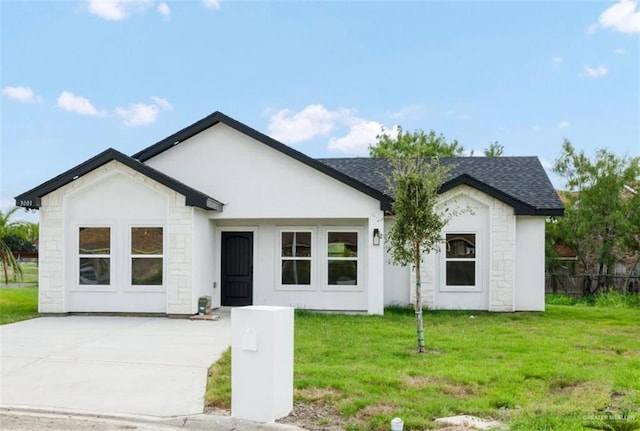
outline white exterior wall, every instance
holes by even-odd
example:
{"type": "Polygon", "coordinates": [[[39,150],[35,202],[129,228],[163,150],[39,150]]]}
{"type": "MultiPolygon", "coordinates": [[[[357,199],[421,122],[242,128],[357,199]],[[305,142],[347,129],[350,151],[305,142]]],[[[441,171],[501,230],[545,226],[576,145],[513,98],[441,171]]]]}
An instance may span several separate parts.
{"type": "Polygon", "coordinates": [[[66,313],[65,304],[64,263],[64,215],[62,202],[63,194],[60,189],[42,198],[39,213],[39,245],[38,250],[39,254],[38,275],[39,279],[38,290],[39,295],[38,308],[39,313],[66,313]]]}
{"type": "Polygon", "coordinates": [[[216,261],[215,236],[215,227],[213,223],[209,218],[209,212],[195,207],[194,212],[193,259],[192,258],[193,269],[192,273],[193,279],[193,293],[192,297],[193,313],[197,311],[199,297],[204,296],[211,296],[212,300],[212,307],[216,308],[220,306],[219,282],[214,289],[214,286],[216,270],[214,262],[216,261]]]}
{"type": "Polygon", "coordinates": [[[225,204],[223,212],[211,214],[214,219],[249,219],[368,218],[379,214],[380,205],[378,201],[324,174],[225,125],[220,123],[196,135],[168,150],[150,159],[145,163],[211,196],[225,204]]]}
{"type": "Polygon", "coordinates": [[[545,216],[516,216],[516,256],[515,307],[516,311],[545,311],[545,216]]]}
{"type": "Polygon", "coordinates": [[[384,273],[383,262],[384,245],[373,246],[371,239],[375,227],[384,234],[383,216],[379,201],[223,124],[218,124],[196,135],[168,150],[148,160],[147,164],[225,203],[223,213],[209,213],[217,232],[209,238],[215,245],[216,284],[219,290],[214,292],[214,298],[220,299],[220,231],[254,231],[254,269],[253,304],[293,306],[300,308],[340,310],[360,310],[381,315],[384,304],[384,273]],[[314,285],[316,292],[302,291],[295,292],[276,289],[274,273],[279,265],[277,228],[283,224],[289,226],[307,226],[316,229],[319,235],[325,227],[350,225],[359,228],[361,240],[363,291],[329,293],[319,274],[314,285]]]}
{"type": "MultiPolygon", "coordinates": [[[[412,278],[410,276],[412,272],[409,266],[401,267],[392,263],[391,258],[388,252],[386,243],[383,240],[384,250],[384,305],[394,305],[405,306],[411,302],[411,298],[410,291],[412,288],[411,282],[412,278]]],[[[393,217],[386,217],[384,221],[385,231],[388,233],[393,225],[394,221],[393,217]]]]}
{"type": "Polygon", "coordinates": [[[85,312],[155,312],[178,314],[192,313],[191,275],[191,243],[193,208],[184,206],[184,197],[139,173],[113,160],[42,198],[40,213],[40,233],[39,311],[43,313],[85,312]],[[163,227],[165,243],[163,261],[163,286],[130,286],[130,258],[129,231],[132,226],[154,226],[163,227]],[[93,226],[111,227],[111,282],[110,286],[78,285],[78,228],[93,226]]]}
{"type": "MultiPolygon", "coordinates": [[[[476,233],[476,259],[477,284],[472,288],[461,287],[453,288],[445,286],[445,260],[443,252],[432,253],[424,257],[421,274],[423,306],[433,309],[459,309],[501,311],[514,311],[515,281],[515,264],[516,218],[512,207],[469,186],[462,185],[441,195],[442,202],[447,202],[450,208],[471,209],[471,212],[464,212],[450,220],[443,230],[443,237],[448,233],[476,233]]],[[[415,301],[415,273],[411,268],[408,286],[408,295],[411,302],[415,301]]]]}
{"type": "MultiPolygon", "coordinates": [[[[373,246],[369,233],[368,220],[356,219],[307,219],[303,221],[295,219],[221,220],[216,222],[216,249],[220,250],[221,233],[225,231],[253,232],[253,301],[254,305],[288,306],[300,309],[349,311],[366,311],[370,313],[381,314],[383,310],[382,285],[382,268],[380,264],[372,268],[369,264],[373,253],[375,258],[381,257],[383,246],[373,246]],[[310,286],[282,286],[280,282],[280,272],[281,258],[278,247],[280,231],[293,229],[310,230],[312,234],[312,277],[310,286]],[[329,286],[326,277],[326,233],[333,230],[358,232],[358,286],[329,286]]],[[[220,256],[216,256],[216,285],[221,286],[220,256]]],[[[220,288],[215,294],[219,302],[220,288]]]]}

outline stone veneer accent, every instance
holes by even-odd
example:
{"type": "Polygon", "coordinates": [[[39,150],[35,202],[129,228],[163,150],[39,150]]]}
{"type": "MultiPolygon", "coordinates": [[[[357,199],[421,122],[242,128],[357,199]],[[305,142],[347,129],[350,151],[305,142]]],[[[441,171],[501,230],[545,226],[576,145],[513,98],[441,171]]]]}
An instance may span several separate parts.
{"type": "Polygon", "coordinates": [[[39,254],[39,313],[66,313],[64,298],[65,293],[64,278],[65,223],[64,212],[64,198],[71,193],[99,179],[103,176],[116,172],[120,173],[168,196],[168,212],[162,218],[166,218],[167,250],[165,254],[167,272],[165,282],[167,293],[167,314],[192,314],[194,304],[191,291],[192,269],[193,208],[185,205],[185,197],[150,178],[116,161],[111,161],[47,195],[42,197],[40,211],[39,254]]]}
{"type": "MultiPolygon", "coordinates": [[[[469,186],[462,185],[441,195],[442,201],[453,197],[466,196],[488,205],[489,209],[489,260],[489,311],[496,312],[514,312],[515,285],[516,216],[512,207],[469,186]]],[[[436,308],[435,299],[435,267],[440,264],[438,255],[433,253],[425,256],[421,270],[423,306],[430,309],[436,308]]],[[[410,280],[410,301],[415,302],[415,272],[412,268],[410,280]]],[[[459,295],[465,295],[462,291],[459,295]]]]}

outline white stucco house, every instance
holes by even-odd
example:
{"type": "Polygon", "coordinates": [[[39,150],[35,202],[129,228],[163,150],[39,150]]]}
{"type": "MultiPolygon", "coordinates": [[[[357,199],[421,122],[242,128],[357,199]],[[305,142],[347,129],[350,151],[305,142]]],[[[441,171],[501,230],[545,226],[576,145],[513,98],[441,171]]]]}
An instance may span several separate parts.
{"type": "MultiPolygon", "coordinates": [[[[40,211],[39,312],[48,313],[101,312],[188,315],[198,312],[198,298],[211,295],[213,305],[283,305],[307,309],[382,313],[386,304],[409,304],[413,293],[411,268],[390,265],[382,238],[393,222],[392,202],[383,177],[390,167],[385,159],[357,158],[313,159],[227,116],[218,111],[130,157],[111,148],[15,198],[17,205],[40,211]]],[[[461,158],[441,160],[453,166],[450,179],[442,188],[440,197],[474,209],[451,220],[444,230],[442,251],[425,256],[423,279],[425,305],[434,309],[464,309],[498,311],[544,310],[544,237],[546,217],[562,215],[564,208],[537,157],[461,158]]]]}

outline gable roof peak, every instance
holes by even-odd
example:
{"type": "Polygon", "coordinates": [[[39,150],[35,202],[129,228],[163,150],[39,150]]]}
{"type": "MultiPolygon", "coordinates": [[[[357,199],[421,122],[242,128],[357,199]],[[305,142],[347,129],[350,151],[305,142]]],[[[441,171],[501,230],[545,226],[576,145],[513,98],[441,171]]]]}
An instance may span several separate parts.
{"type": "Polygon", "coordinates": [[[36,187],[20,195],[15,197],[16,205],[30,209],[36,209],[40,207],[42,197],[68,184],[82,176],[112,161],[116,161],[158,182],[184,196],[186,205],[193,206],[208,210],[222,211],[224,205],[215,199],[157,170],[134,159],[115,149],[110,147],[97,155],[36,187]]]}

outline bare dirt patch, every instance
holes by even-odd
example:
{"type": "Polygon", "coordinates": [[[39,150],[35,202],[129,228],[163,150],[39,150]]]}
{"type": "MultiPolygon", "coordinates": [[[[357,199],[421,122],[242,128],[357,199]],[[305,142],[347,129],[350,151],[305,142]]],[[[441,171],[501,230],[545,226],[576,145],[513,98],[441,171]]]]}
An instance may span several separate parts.
{"type": "Polygon", "coordinates": [[[277,422],[295,425],[310,431],[343,431],[345,423],[339,412],[332,406],[324,404],[314,404],[296,403],[292,413],[288,416],[279,420],[277,422]]]}
{"type": "Polygon", "coordinates": [[[476,393],[476,388],[472,385],[461,384],[447,379],[429,376],[413,376],[405,378],[405,385],[410,387],[421,388],[429,386],[435,386],[440,392],[457,399],[461,399],[476,393]]]}

